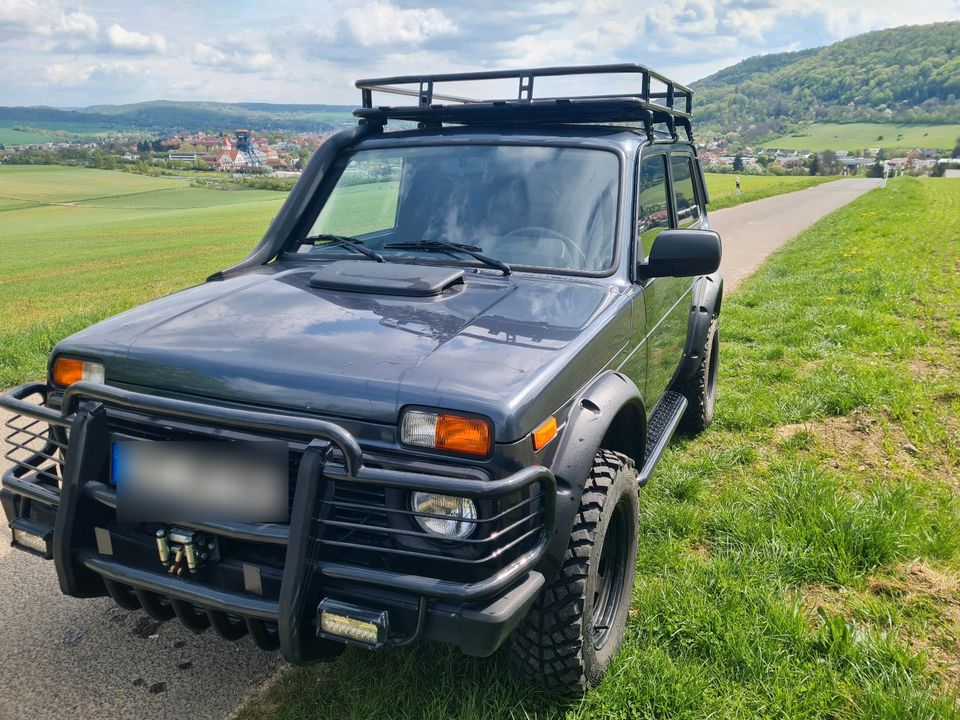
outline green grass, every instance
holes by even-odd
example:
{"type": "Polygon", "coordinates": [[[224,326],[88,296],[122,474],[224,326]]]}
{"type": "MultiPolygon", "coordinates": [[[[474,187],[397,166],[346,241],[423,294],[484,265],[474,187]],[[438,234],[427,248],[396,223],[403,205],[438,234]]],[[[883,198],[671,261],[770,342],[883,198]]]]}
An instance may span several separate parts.
{"type": "Polygon", "coordinates": [[[709,210],[717,210],[764,198],[808,188],[837,179],[837,177],[750,175],[740,173],[741,185],[741,194],[737,195],[735,183],[737,175],[721,173],[705,173],[707,188],[710,198],[709,210]]]}
{"type": "Polygon", "coordinates": [[[86,138],[96,138],[109,134],[108,130],[100,126],[75,123],[39,122],[31,122],[9,126],[0,126],[0,144],[9,146],[27,144],[40,144],[86,138]],[[26,126],[26,130],[13,129],[26,126]]]}
{"type": "Polygon", "coordinates": [[[861,123],[823,123],[811,125],[793,134],[781,137],[762,143],[760,147],[777,149],[819,151],[830,149],[855,151],[870,148],[882,148],[888,150],[923,148],[946,150],[952,149],[960,136],[960,125],[861,123]]]}
{"type": "Polygon", "coordinates": [[[958,718],[955,701],[960,661],[960,346],[960,181],[904,179],[872,192],[820,222],[776,254],[723,305],[721,382],[715,425],[702,437],[674,443],[641,496],[640,546],[634,595],[625,644],[604,683],[581,701],[556,701],[518,683],[502,652],[489,659],[472,659],[427,643],[407,651],[371,653],[350,649],[333,665],[290,671],[266,696],[254,701],[240,717],[285,720],[326,717],[475,718],[505,717],[634,718],[958,718]]]}
{"type": "Polygon", "coordinates": [[[286,195],[282,193],[246,190],[229,192],[188,187],[187,181],[89,169],[35,166],[0,166],[0,251],[4,271],[0,280],[0,388],[43,376],[49,350],[58,340],[100,319],[140,303],[202,281],[207,275],[243,257],[262,235],[286,195]]]}
{"type": "Polygon", "coordinates": [[[87,168],[69,168],[60,166],[12,165],[0,168],[0,198],[32,203],[67,203],[81,201],[103,201],[131,195],[138,195],[159,190],[170,190],[189,187],[188,180],[174,179],[108,171],[100,171],[87,168]]]}
{"type": "Polygon", "coordinates": [[[0,127],[0,144],[11,146],[16,145],[46,143],[60,139],[55,136],[36,132],[16,130],[12,127],[0,127]]]}

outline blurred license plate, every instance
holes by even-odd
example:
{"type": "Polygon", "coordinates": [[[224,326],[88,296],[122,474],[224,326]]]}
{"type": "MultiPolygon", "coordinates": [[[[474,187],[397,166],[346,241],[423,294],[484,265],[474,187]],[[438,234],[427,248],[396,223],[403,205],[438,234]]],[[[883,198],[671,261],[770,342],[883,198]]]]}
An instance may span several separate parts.
{"type": "Polygon", "coordinates": [[[112,444],[111,479],[117,490],[117,513],[119,522],[287,522],[289,518],[288,495],[288,445],[281,441],[240,442],[236,441],[117,441],[112,444]]]}

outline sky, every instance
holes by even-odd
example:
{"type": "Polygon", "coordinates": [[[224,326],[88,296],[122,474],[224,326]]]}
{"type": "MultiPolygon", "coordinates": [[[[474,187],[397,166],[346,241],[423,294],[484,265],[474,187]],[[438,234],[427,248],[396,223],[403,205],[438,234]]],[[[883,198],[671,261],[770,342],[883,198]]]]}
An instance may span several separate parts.
{"type": "Polygon", "coordinates": [[[296,1],[206,0],[120,1],[0,0],[0,105],[42,105],[74,107],[161,99],[264,102],[356,104],[359,94],[352,86],[356,78],[396,74],[615,62],[641,62],[685,84],[751,56],[820,46],[870,30],[960,18],[960,0],[869,0],[670,0],[666,2],[638,2],[634,0],[476,0],[468,3],[449,0],[296,1]]]}

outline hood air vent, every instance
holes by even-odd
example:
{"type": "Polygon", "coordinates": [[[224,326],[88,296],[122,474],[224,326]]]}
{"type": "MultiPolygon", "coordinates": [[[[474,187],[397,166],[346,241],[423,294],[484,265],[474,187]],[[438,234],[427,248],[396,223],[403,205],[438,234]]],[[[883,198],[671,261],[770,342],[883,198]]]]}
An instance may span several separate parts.
{"type": "Polygon", "coordinates": [[[391,263],[380,263],[358,260],[335,261],[320,269],[310,278],[309,285],[314,288],[360,293],[416,297],[436,296],[452,286],[463,283],[464,271],[460,269],[391,263]]]}

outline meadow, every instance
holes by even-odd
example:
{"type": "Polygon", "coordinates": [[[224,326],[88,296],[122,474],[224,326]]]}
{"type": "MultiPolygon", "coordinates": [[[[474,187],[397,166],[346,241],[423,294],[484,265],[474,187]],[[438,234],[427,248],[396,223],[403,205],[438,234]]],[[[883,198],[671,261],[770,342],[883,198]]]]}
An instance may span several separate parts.
{"type": "Polygon", "coordinates": [[[49,135],[36,132],[18,130],[11,127],[4,127],[0,126],[0,145],[10,145],[31,144],[52,142],[55,138],[49,135]]]}
{"type": "Polygon", "coordinates": [[[745,174],[705,173],[707,188],[710,199],[709,210],[717,210],[768,197],[811,187],[837,179],[836,177],[827,177],[803,175],[798,176],[749,175],[745,174]],[[735,185],[737,176],[741,181],[741,194],[737,194],[735,185]]]}
{"type": "Polygon", "coordinates": [[[156,297],[203,281],[209,274],[243,257],[262,235],[286,195],[280,192],[249,190],[224,191],[190,187],[190,181],[80,168],[33,166],[0,166],[0,250],[4,271],[0,279],[0,389],[44,374],[49,349],[60,339],[100,319],[156,297]]]}
{"type": "Polygon", "coordinates": [[[319,717],[473,718],[509,717],[737,719],[957,718],[960,669],[960,407],[960,181],[901,178],[825,218],[782,249],[725,301],[720,327],[723,339],[716,423],[704,436],[675,442],[641,495],[640,552],[625,645],[604,682],[583,700],[559,701],[528,689],[511,673],[505,651],[487,659],[468,658],[429,643],[404,651],[371,653],[350,648],[335,664],[291,671],[241,713],[241,719],[302,720],[319,717]]]}
{"type": "MultiPolygon", "coordinates": [[[[194,187],[187,178],[151,177],[121,172],[57,166],[0,166],[0,247],[5,271],[0,279],[0,389],[44,375],[49,350],[60,339],[107,316],[162,295],[203,281],[209,274],[243,257],[262,235],[286,196],[282,192],[244,189],[222,190],[194,187]]],[[[733,175],[707,175],[714,209],[823,182],[824,178],[742,176],[743,194],[735,195],[733,175]]],[[[373,186],[346,187],[342,198],[349,215],[373,186]]],[[[358,233],[377,218],[357,216],[356,221],[338,228],[337,232],[358,233]]],[[[381,215],[389,210],[388,204],[381,204],[381,215]]]]}
{"type": "Polygon", "coordinates": [[[844,150],[855,151],[870,148],[882,148],[886,150],[925,148],[944,150],[953,149],[960,137],[960,124],[904,124],[870,123],[822,123],[812,125],[794,134],[777,138],[760,144],[759,147],[775,149],[816,151],[831,150],[844,150]]]}

